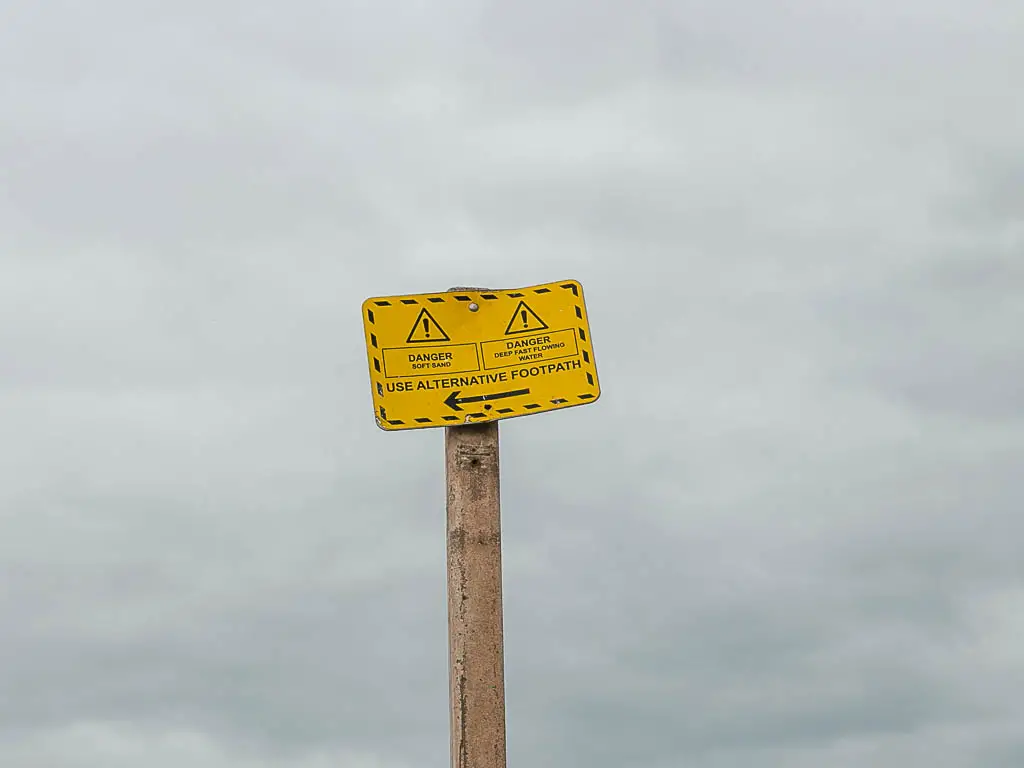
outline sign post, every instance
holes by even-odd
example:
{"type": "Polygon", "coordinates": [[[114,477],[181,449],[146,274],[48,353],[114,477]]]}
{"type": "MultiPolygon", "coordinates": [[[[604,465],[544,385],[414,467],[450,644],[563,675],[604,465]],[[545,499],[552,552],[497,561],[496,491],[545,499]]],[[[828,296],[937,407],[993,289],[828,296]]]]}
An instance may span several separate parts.
{"type": "Polygon", "coordinates": [[[448,599],[451,756],[453,768],[506,768],[506,741],[499,474],[499,432],[497,422],[446,428],[445,450],[447,497],[447,589],[448,599]]]}
{"type": "Polygon", "coordinates": [[[595,402],[600,391],[582,288],[576,280],[505,291],[455,287],[444,293],[370,298],[362,306],[375,421],[385,431],[445,426],[451,764],[453,768],[506,768],[506,747],[498,420],[595,402]]]}

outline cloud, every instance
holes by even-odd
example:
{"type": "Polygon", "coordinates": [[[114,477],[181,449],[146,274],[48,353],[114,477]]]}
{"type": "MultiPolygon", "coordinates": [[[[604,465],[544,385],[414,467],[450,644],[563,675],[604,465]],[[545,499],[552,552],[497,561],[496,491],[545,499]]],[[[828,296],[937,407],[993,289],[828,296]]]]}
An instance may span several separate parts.
{"type": "Polygon", "coordinates": [[[202,768],[319,768],[330,765],[346,768],[402,768],[403,764],[383,762],[373,756],[349,752],[322,753],[295,759],[254,756],[242,750],[228,751],[202,734],[185,730],[154,731],[105,723],[81,723],[52,732],[37,732],[17,742],[0,747],[0,752],[9,763],[31,768],[56,765],[71,767],[101,765],[117,768],[136,765],[141,761],[154,766],[170,766],[186,764],[202,768]]]}
{"type": "Polygon", "coordinates": [[[863,3],[747,2],[341,4],[305,1],[281,10],[227,2],[206,6],[113,3],[101,9],[8,2],[0,29],[0,228],[0,626],[0,763],[65,768],[145,763],[243,768],[397,768],[448,764],[441,436],[435,431],[384,435],[373,424],[357,310],[363,297],[471,284],[512,287],[570,277],[584,283],[604,395],[596,406],[502,424],[509,764],[610,766],[1019,765],[1023,751],[1019,648],[1022,428],[1020,287],[1021,16],[1004,3],[950,1],[867,7],[863,3]]]}

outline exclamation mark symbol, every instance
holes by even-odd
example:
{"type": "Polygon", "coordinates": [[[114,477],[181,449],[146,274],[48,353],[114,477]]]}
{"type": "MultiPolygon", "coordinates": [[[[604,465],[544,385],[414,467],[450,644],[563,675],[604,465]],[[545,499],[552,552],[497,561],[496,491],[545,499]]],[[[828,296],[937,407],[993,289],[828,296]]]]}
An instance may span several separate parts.
{"type": "MultiPolygon", "coordinates": [[[[438,322],[436,318],[425,309],[422,309],[413,321],[407,340],[408,344],[424,343],[437,344],[450,341],[449,337],[442,326],[438,322]]],[[[518,319],[518,311],[512,316],[518,319]]]]}
{"type": "Polygon", "coordinates": [[[525,310],[521,311],[521,315],[523,322],[524,329],[528,327],[528,319],[527,312],[528,311],[525,310]]]}

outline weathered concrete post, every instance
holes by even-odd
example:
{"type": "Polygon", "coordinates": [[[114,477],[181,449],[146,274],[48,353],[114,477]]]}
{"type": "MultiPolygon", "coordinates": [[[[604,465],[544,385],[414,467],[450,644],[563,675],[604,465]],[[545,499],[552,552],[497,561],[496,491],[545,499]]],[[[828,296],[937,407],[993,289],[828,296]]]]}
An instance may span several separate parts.
{"type": "Polygon", "coordinates": [[[451,760],[452,768],[506,768],[506,746],[499,473],[499,438],[497,421],[446,428],[447,535],[451,760]]]}

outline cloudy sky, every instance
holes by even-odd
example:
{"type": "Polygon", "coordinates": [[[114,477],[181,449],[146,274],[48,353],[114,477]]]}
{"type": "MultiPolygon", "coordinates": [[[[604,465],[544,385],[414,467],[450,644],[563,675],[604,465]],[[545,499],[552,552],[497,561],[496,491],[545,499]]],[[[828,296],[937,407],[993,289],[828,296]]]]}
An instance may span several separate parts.
{"type": "Polygon", "coordinates": [[[0,765],[22,768],[436,768],[448,766],[443,457],[439,430],[385,434],[374,425],[358,306],[368,296],[474,285],[508,288],[570,278],[584,283],[604,395],[597,404],[502,424],[509,765],[537,768],[854,768],[1020,768],[1024,761],[1024,14],[1021,0],[520,0],[213,2],[6,0],[0,6],[0,765]]]}

